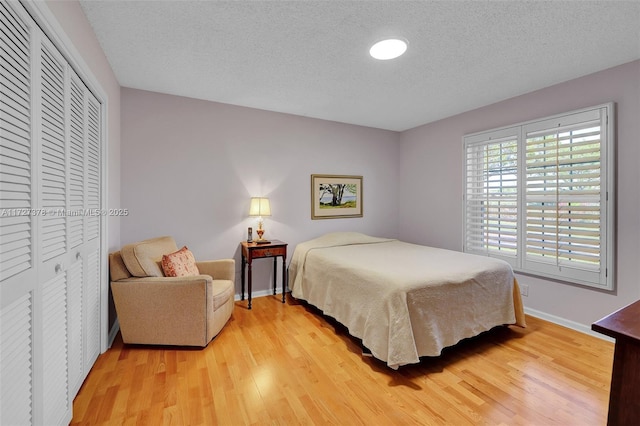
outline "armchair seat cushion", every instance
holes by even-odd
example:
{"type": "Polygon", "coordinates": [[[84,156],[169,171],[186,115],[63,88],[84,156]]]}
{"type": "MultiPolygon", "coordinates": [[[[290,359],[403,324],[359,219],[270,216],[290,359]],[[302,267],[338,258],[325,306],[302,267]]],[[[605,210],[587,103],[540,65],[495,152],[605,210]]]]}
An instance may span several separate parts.
{"type": "Polygon", "coordinates": [[[230,297],[232,299],[234,295],[234,289],[233,282],[228,280],[215,280],[215,285],[212,286],[212,292],[213,308],[218,309],[222,306],[229,301],[230,297]]]}

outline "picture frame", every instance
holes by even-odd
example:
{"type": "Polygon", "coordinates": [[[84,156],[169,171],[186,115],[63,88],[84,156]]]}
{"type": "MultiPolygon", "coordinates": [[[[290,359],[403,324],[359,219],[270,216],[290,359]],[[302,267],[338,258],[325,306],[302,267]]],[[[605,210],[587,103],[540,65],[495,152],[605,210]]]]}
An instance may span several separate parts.
{"type": "Polygon", "coordinates": [[[363,217],[363,189],[362,191],[363,180],[363,176],[345,175],[311,174],[311,220],[321,219],[352,218],[363,217]]]}

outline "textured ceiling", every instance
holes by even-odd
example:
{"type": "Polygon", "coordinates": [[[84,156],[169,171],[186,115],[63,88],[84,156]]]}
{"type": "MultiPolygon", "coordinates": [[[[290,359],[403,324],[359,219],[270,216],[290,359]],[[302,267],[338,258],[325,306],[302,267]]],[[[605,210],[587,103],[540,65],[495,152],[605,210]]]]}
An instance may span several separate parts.
{"type": "Polygon", "coordinates": [[[400,131],[640,58],[640,1],[226,1],[107,1],[85,0],[80,2],[117,77],[122,86],[379,128],[400,131]],[[400,36],[410,41],[407,53],[394,61],[378,61],[370,58],[367,51],[374,42],[388,36],[400,36]]]}

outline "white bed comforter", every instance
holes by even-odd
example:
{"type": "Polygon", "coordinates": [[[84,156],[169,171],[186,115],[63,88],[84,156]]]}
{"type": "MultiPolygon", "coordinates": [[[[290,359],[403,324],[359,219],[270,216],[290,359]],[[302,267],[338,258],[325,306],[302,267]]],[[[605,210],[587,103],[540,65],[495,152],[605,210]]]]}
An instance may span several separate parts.
{"type": "Polygon", "coordinates": [[[333,233],[297,245],[289,269],[289,286],[294,297],[308,302],[346,326],[351,334],[360,339],[376,358],[384,361],[392,368],[419,362],[419,356],[439,356],[442,349],[499,325],[518,323],[524,327],[524,316],[521,312],[517,322],[514,305],[521,301],[510,265],[500,260],[355,233],[333,233]]]}

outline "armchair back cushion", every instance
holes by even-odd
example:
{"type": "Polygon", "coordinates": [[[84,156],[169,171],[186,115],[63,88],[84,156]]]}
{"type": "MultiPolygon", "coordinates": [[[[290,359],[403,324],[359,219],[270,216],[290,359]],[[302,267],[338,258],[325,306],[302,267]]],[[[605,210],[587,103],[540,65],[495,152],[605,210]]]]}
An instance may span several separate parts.
{"type": "Polygon", "coordinates": [[[135,277],[164,277],[163,271],[161,266],[162,256],[166,254],[178,251],[175,240],[169,236],[163,236],[126,245],[121,249],[121,256],[125,266],[131,275],[135,277]]]}
{"type": "Polygon", "coordinates": [[[110,277],[110,281],[118,281],[124,279],[130,278],[132,276],[129,272],[126,266],[123,261],[120,250],[109,254],[109,263],[110,277]]]}

